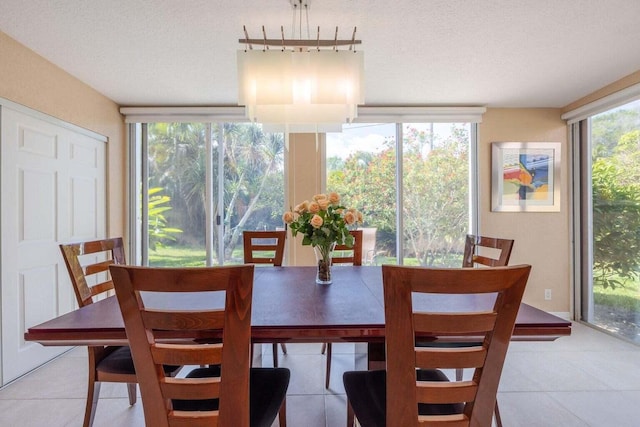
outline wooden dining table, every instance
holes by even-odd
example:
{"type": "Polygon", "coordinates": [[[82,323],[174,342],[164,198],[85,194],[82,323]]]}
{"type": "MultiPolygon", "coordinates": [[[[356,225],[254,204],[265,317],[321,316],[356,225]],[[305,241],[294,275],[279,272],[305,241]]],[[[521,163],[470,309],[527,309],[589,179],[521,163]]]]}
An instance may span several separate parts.
{"type": "MultiPolygon", "coordinates": [[[[385,326],[381,266],[336,266],[332,268],[333,283],[329,285],[319,285],[315,283],[316,267],[269,267],[255,267],[252,309],[252,338],[255,343],[287,342],[365,342],[369,344],[369,361],[384,359],[384,346],[385,326]]],[[[110,297],[29,328],[24,336],[25,340],[47,345],[65,346],[94,345],[120,345],[128,343],[119,307],[115,297],[110,297]]],[[[512,339],[517,340],[548,341],[571,334],[571,322],[526,304],[521,303],[512,339]]],[[[491,303],[490,296],[466,296],[462,298],[449,295],[434,295],[413,301],[416,308],[427,310],[436,308],[440,311],[489,307],[491,303]]],[[[200,295],[180,295],[178,303],[187,306],[198,306],[205,304],[216,306],[222,304],[223,297],[213,295],[204,297],[200,295]]],[[[175,293],[154,296],[156,304],[176,303],[175,293]]]]}

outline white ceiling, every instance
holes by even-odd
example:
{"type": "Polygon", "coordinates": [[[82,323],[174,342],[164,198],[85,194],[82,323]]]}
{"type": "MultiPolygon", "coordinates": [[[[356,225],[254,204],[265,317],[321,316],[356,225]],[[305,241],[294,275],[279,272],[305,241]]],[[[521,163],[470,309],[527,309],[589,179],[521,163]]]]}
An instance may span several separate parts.
{"type": "MultiPolygon", "coordinates": [[[[370,105],[481,105],[496,107],[562,107],[622,77],[640,69],[640,0],[310,0],[309,16],[312,39],[319,24],[323,40],[334,38],[335,26],[339,26],[339,38],[350,38],[355,25],[365,57],[365,104],[370,105]]],[[[236,50],[245,48],[237,42],[245,24],[250,37],[260,37],[263,24],[269,37],[278,38],[283,24],[287,38],[291,36],[293,9],[287,0],[0,0],[0,30],[4,32],[123,106],[176,106],[237,105],[236,50]]]]}

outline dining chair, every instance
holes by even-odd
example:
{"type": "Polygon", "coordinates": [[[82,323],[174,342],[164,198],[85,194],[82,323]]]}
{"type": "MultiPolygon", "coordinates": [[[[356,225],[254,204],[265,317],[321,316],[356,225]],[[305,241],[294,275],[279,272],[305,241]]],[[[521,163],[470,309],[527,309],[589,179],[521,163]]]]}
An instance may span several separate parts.
{"type": "Polygon", "coordinates": [[[386,349],[386,371],[346,371],[343,378],[348,401],[362,427],[435,425],[478,426],[491,426],[499,382],[511,336],[531,267],[527,265],[483,268],[435,268],[382,265],[385,313],[386,349]],[[477,345],[472,347],[420,347],[415,344],[417,337],[435,337],[454,340],[461,335],[481,337],[477,345]],[[450,308],[446,311],[430,312],[415,312],[412,305],[415,298],[437,298],[450,308]],[[466,381],[450,381],[442,369],[474,368],[473,378],[466,381]],[[455,307],[456,295],[474,295],[477,304],[455,307]]]}
{"type": "MultiPolygon", "coordinates": [[[[123,241],[120,237],[59,245],[74,291],[78,306],[82,307],[90,304],[113,293],[113,283],[109,274],[109,265],[126,263],[123,241]]],[[[86,405],[83,426],[88,427],[93,424],[102,382],[118,382],[127,384],[129,401],[130,405],[134,405],[136,401],[136,374],[129,346],[88,346],[88,381],[86,405]]],[[[179,371],[180,367],[171,365],[166,367],[167,373],[174,375],[179,371]]]]}
{"type": "Polygon", "coordinates": [[[285,397],[291,373],[285,368],[251,368],[251,320],[254,265],[192,268],[159,268],[113,265],[110,268],[139,380],[146,426],[209,426],[268,427],[272,424],[285,397]],[[210,366],[203,368],[196,368],[183,377],[167,377],[161,367],[167,363],[189,366],[210,366]],[[203,293],[197,303],[181,304],[185,295],[203,293]],[[158,303],[153,300],[158,293],[172,293],[171,298],[158,303]]]}
{"type": "MultiPolygon", "coordinates": [[[[284,255],[284,247],[286,236],[286,230],[279,230],[275,231],[243,231],[243,240],[244,264],[267,264],[275,266],[282,266],[284,255]]],[[[272,343],[273,361],[274,367],[278,367],[278,343],[272,343]]],[[[284,354],[287,353],[286,345],[283,343],[279,343],[284,354]]]]}
{"type": "MultiPolygon", "coordinates": [[[[514,242],[515,240],[467,234],[465,240],[465,246],[462,267],[475,267],[479,266],[492,267],[507,266],[510,258],[514,242]]],[[[462,380],[463,374],[463,369],[456,369],[456,380],[462,380]]],[[[501,427],[498,408],[496,406],[496,414],[498,427],[501,427]]]]}
{"type": "MultiPolygon", "coordinates": [[[[468,234],[465,240],[465,250],[463,256],[463,267],[474,267],[481,266],[492,267],[507,266],[510,258],[514,242],[512,239],[508,239],[468,234]]],[[[502,427],[501,417],[497,400],[496,401],[494,411],[496,423],[496,427],[502,427]]],[[[461,381],[463,377],[463,369],[459,367],[456,371],[456,380],[461,381]]]]}
{"type": "MultiPolygon", "coordinates": [[[[243,242],[244,264],[263,264],[277,266],[282,266],[284,255],[284,248],[286,237],[286,230],[264,231],[243,231],[243,242]]],[[[286,402],[283,402],[280,410],[279,419],[279,427],[286,427],[286,402]]],[[[274,342],[272,346],[273,367],[278,367],[278,343],[274,342]]],[[[280,343],[283,354],[287,354],[287,349],[285,343],[280,343]]]]}
{"type": "MultiPolygon", "coordinates": [[[[350,234],[354,237],[354,242],[352,247],[348,247],[347,245],[336,245],[333,253],[338,255],[332,255],[332,264],[350,264],[356,266],[361,266],[363,257],[363,230],[350,230],[350,234]]],[[[326,354],[326,367],[325,388],[329,389],[331,368],[332,348],[332,343],[323,343],[321,350],[321,354],[326,354]]]]}
{"type": "Polygon", "coordinates": [[[332,255],[332,264],[349,264],[358,266],[362,265],[363,253],[363,230],[350,230],[349,234],[354,237],[354,242],[352,247],[345,245],[336,245],[332,255]]]}
{"type": "Polygon", "coordinates": [[[468,234],[465,240],[465,246],[462,267],[474,267],[478,265],[493,267],[508,265],[514,242],[512,239],[508,239],[474,235],[468,234]]]}

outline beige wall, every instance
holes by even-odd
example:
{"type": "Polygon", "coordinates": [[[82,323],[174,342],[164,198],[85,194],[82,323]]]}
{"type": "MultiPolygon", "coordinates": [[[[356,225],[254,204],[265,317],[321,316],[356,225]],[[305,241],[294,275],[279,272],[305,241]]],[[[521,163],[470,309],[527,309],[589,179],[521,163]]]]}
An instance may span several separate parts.
{"type": "Polygon", "coordinates": [[[524,263],[532,265],[532,272],[525,292],[524,301],[534,306],[548,311],[565,313],[570,312],[571,292],[570,274],[571,244],[569,222],[571,209],[568,190],[569,166],[569,151],[567,147],[567,125],[560,117],[561,109],[489,109],[484,115],[479,130],[479,144],[478,151],[480,188],[479,195],[479,234],[515,239],[510,265],[524,263]],[[491,142],[551,142],[560,142],[562,146],[561,154],[560,199],[561,203],[560,212],[543,213],[531,212],[491,212],[491,142]],[[544,289],[552,289],[552,299],[548,301],[544,300],[544,289]]]}
{"type": "Polygon", "coordinates": [[[107,233],[112,236],[125,234],[125,184],[126,180],[125,163],[126,156],[125,143],[125,124],[115,103],[80,81],[17,42],[0,31],[0,97],[4,98],[81,127],[91,130],[108,138],[108,166],[107,170],[108,186],[107,233]]]}

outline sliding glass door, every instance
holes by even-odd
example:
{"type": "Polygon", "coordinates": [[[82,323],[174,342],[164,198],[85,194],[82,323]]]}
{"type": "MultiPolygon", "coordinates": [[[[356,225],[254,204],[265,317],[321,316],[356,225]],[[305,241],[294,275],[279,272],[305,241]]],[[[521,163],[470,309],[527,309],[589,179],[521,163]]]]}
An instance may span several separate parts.
{"type": "Polygon", "coordinates": [[[174,266],[204,266],[206,257],[205,237],[206,219],[206,185],[207,155],[206,144],[209,139],[207,125],[200,123],[152,123],[147,126],[147,156],[148,166],[147,210],[146,214],[148,235],[146,240],[149,265],[174,266]]]}
{"type": "Polygon", "coordinates": [[[590,256],[583,257],[583,263],[590,263],[583,270],[583,298],[582,311],[584,320],[626,338],[640,342],[640,100],[592,116],[588,121],[585,134],[581,141],[583,149],[590,146],[589,153],[583,153],[585,168],[590,174],[590,188],[582,194],[591,202],[584,204],[582,220],[588,222],[588,241],[590,256]]]}
{"type": "Polygon", "coordinates": [[[282,225],[281,216],[284,204],[284,135],[264,133],[259,125],[232,123],[150,123],[138,127],[141,134],[135,138],[140,142],[135,157],[142,160],[137,163],[139,171],[136,181],[138,213],[136,217],[135,239],[140,245],[138,263],[159,266],[196,266],[242,263],[242,234],[243,230],[272,229],[282,225]]]}

